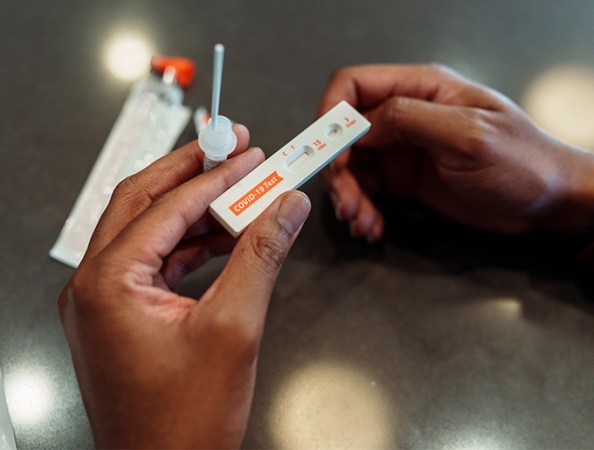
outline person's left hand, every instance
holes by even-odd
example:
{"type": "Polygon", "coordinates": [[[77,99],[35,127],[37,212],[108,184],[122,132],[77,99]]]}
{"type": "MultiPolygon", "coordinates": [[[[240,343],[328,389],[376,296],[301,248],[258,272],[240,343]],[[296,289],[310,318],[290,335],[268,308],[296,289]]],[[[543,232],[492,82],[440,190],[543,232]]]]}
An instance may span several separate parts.
{"type": "Polygon", "coordinates": [[[265,157],[260,149],[246,150],[248,135],[246,127],[236,126],[239,155],[201,176],[202,153],[194,142],[163,158],[119,185],[95,232],[85,257],[59,298],[61,318],[72,353],[75,369],[97,447],[187,448],[192,447],[239,447],[245,431],[254,387],[257,357],[268,303],[276,276],[310,209],[309,199],[302,193],[290,192],[278,199],[243,233],[222,273],[198,301],[175,293],[184,275],[214,256],[230,251],[236,242],[206,213],[209,203],[260,163],[265,157]]]}

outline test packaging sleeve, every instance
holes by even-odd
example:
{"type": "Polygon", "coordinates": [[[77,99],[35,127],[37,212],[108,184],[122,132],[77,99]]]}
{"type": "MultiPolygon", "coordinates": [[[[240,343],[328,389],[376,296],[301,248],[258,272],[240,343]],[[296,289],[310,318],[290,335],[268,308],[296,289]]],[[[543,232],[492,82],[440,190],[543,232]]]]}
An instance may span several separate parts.
{"type": "Polygon", "coordinates": [[[157,159],[170,152],[187,124],[191,116],[191,109],[183,105],[183,93],[177,85],[169,85],[151,75],[146,79],[134,85],[72,209],[56,242],[50,251],[51,257],[72,267],[76,268],[82,259],[98,221],[105,209],[117,184],[125,178],[143,169],[157,159]]]}
{"type": "Polygon", "coordinates": [[[343,151],[354,143],[368,131],[371,125],[361,114],[345,101],[341,101],[297,136],[242,179],[213,201],[210,205],[209,211],[225,228],[235,238],[280,195],[290,190],[296,189],[321,170],[343,151]]]}
{"type": "Polygon", "coordinates": [[[0,371],[0,450],[16,450],[16,444],[10,417],[4,392],[4,388],[1,369],[0,371]]]}

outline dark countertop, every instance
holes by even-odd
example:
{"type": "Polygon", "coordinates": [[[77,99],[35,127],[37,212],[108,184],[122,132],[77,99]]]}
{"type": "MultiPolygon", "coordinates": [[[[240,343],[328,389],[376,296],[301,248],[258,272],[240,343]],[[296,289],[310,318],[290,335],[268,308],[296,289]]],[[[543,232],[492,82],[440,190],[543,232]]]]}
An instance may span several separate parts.
{"type": "MultiPolygon", "coordinates": [[[[221,41],[227,47],[221,111],[251,128],[253,142],[271,153],[311,123],[321,93],[331,73],[340,66],[374,62],[442,62],[521,101],[532,80],[552,68],[568,64],[594,69],[594,18],[591,1],[438,1],[434,0],[294,2],[111,1],[81,2],[59,0],[52,2],[4,2],[0,4],[0,326],[0,359],[19,448],[86,448],[93,444],[57,313],[56,298],[73,270],[47,256],[132,85],[114,78],[104,67],[104,49],[110,39],[127,30],[144,34],[161,54],[182,54],[198,62],[198,76],[184,103],[193,107],[209,104],[212,45],[221,41]]],[[[337,223],[319,182],[313,179],[304,189],[313,200],[313,212],[285,266],[274,291],[263,344],[255,400],[244,447],[323,448],[582,448],[594,446],[591,424],[594,410],[594,311],[570,265],[572,243],[560,236],[499,237],[459,227],[408,203],[392,202],[388,233],[384,242],[371,247],[350,238],[344,224],[337,223]]],[[[182,289],[189,294],[202,292],[225,261],[217,259],[190,277],[182,289]]],[[[180,143],[196,137],[190,124],[180,139],[180,143]]]]}

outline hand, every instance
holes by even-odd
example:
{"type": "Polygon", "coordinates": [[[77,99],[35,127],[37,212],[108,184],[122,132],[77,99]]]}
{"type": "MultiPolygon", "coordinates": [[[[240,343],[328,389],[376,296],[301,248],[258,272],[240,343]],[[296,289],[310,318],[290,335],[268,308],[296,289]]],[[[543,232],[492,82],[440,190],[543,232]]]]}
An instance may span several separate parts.
{"type": "Polygon", "coordinates": [[[202,154],[195,142],[185,146],[119,184],[95,232],[85,257],[60,296],[59,304],[62,321],[72,353],[75,370],[98,447],[203,448],[239,447],[245,430],[254,388],[257,358],[267,307],[276,276],[310,209],[309,199],[302,193],[290,192],[275,201],[241,236],[222,273],[198,301],[174,293],[184,275],[213,257],[231,250],[236,241],[206,214],[209,203],[260,163],[264,157],[260,149],[245,150],[248,139],[247,128],[235,126],[238,142],[237,156],[201,176],[202,154]]]}
{"type": "Polygon", "coordinates": [[[353,236],[366,236],[370,242],[382,237],[384,226],[383,216],[373,203],[373,197],[380,192],[417,200],[450,218],[468,225],[492,231],[513,233],[525,231],[537,227],[559,229],[581,229],[589,223],[592,215],[594,155],[558,142],[536,127],[519,107],[497,92],[467,80],[446,68],[433,65],[380,65],[348,68],[338,71],[331,80],[323,96],[319,111],[320,115],[344,98],[365,114],[372,124],[370,132],[359,141],[356,146],[343,154],[321,175],[332,196],[337,216],[350,222],[353,236]]]}

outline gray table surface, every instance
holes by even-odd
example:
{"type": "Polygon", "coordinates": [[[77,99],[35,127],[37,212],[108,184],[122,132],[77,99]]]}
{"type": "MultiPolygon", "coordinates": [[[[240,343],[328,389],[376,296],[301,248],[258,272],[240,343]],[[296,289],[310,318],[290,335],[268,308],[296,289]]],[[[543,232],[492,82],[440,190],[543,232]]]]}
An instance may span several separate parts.
{"type": "MultiPolygon", "coordinates": [[[[57,313],[56,297],[73,270],[47,256],[130,89],[130,83],[114,79],[106,69],[103,54],[106,43],[120,31],[143,32],[160,53],[186,55],[198,63],[197,81],[187,94],[186,103],[192,107],[209,104],[212,44],[222,41],[227,47],[221,111],[250,127],[253,142],[271,153],[311,123],[323,87],[334,69],[346,65],[376,62],[442,62],[519,100],[532,81],[542,72],[564,63],[594,68],[594,8],[591,1],[509,0],[309,1],[97,1],[81,2],[59,0],[48,2],[0,2],[0,360],[6,383],[21,385],[21,396],[10,397],[17,441],[21,448],[88,448],[93,443],[57,313]]],[[[499,237],[469,230],[444,221],[413,204],[391,201],[387,239],[374,247],[350,239],[346,225],[337,223],[321,185],[314,179],[304,188],[313,200],[313,213],[286,264],[274,291],[260,360],[257,386],[245,447],[320,448],[593,448],[594,403],[594,310],[574,276],[570,263],[570,244],[555,236],[499,237]]],[[[225,262],[221,258],[191,276],[182,290],[198,296],[225,262]]],[[[179,142],[196,137],[190,125],[179,142]]]]}

